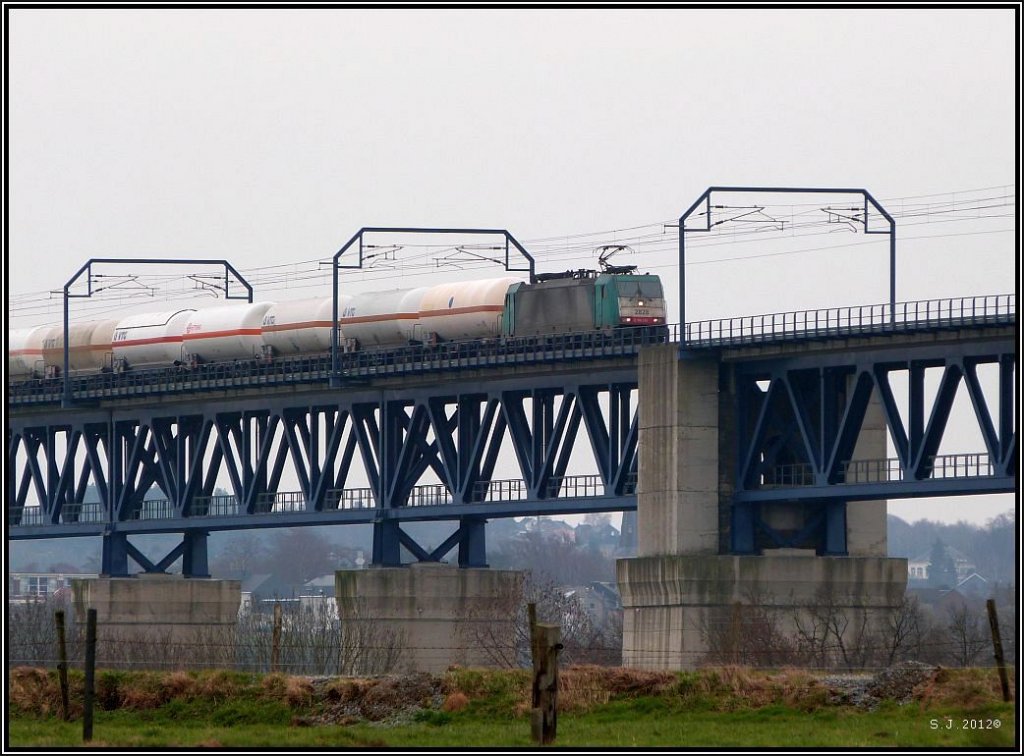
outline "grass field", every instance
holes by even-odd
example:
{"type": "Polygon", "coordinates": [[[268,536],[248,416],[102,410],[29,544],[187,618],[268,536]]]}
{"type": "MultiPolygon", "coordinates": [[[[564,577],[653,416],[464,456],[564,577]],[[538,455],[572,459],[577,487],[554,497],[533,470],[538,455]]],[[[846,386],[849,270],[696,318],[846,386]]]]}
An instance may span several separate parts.
{"type": "MultiPolygon", "coordinates": [[[[219,673],[98,673],[93,747],[246,747],[529,746],[528,679],[524,673],[455,670],[438,679],[425,676],[398,682],[327,680],[219,673]]],[[[928,684],[919,686],[909,702],[882,701],[872,710],[835,702],[826,687],[805,673],[790,671],[772,673],[730,669],[675,674],[588,669],[565,671],[556,745],[563,746],[621,746],[960,747],[1009,748],[1014,745],[1015,722],[1013,704],[1001,703],[991,670],[946,670],[928,684]]],[[[8,728],[9,746],[53,747],[81,745],[81,719],[65,723],[59,718],[54,673],[16,669],[11,674],[8,728]]],[[[73,677],[73,714],[80,717],[81,676],[73,677]]]]}

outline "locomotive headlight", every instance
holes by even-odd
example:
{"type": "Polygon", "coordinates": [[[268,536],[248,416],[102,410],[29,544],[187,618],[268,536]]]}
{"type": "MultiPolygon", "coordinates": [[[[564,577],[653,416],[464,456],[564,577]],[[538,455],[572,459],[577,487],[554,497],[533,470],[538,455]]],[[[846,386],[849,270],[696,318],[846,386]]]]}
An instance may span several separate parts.
{"type": "Polygon", "coordinates": [[[644,302],[643,300],[639,300],[637,305],[641,307],[644,306],[644,302]]]}

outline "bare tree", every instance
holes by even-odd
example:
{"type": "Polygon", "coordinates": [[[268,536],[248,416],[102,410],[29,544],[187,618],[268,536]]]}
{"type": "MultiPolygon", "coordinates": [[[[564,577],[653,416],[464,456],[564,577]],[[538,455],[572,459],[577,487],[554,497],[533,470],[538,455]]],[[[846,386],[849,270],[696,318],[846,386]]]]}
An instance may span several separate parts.
{"type": "Polygon", "coordinates": [[[55,664],[58,656],[55,620],[55,610],[65,610],[67,652],[70,659],[83,659],[84,650],[75,621],[75,617],[69,602],[50,596],[36,598],[20,603],[9,604],[7,622],[6,648],[8,666],[51,666],[55,664]]]}
{"type": "Polygon", "coordinates": [[[277,534],[271,544],[267,561],[267,570],[289,584],[300,585],[314,578],[334,570],[335,564],[331,555],[334,549],[330,541],[313,528],[300,527],[287,529],[277,534]]]}
{"type": "Polygon", "coordinates": [[[595,581],[613,580],[615,572],[614,561],[595,549],[582,548],[563,535],[547,535],[534,531],[522,535],[505,543],[502,549],[492,560],[493,566],[510,569],[524,569],[533,572],[537,579],[564,585],[583,585],[595,581]]]}
{"type": "Polygon", "coordinates": [[[760,591],[748,591],[742,601],[736,601],[731,606],[710,610],[704,614],[699,627],[707,650],[706,661],[715,664],[739,664],[753,666],[781,666],[795,663],[797,658],[797,645],[794,639],[783,630],[781,613],[770,608],[773,602],[770,596],[760,591]]]}
{"type": "Polygon", "coordinates": [[[527,572],[521,593],[510,590],[501,595],[497,595],[470,616],[466,631],[469,641],[479,648],[492,664],[504,668],[521,668],[530,665],[530,643],[527,604],[536,604],[538,621],[557,624],[561,627],[561,640],[563,647],[559,658],[562,663],[614,663],[614,659],[621,659],[621,617],[606,626],[599,626],[590,615],[579,595],[560,588],[549,577],[527,572]],[[507,630],[508,617],[514,617],[514,629],[510,640],[507,630]]]}
{"type": "Polygon", "coordinates": [[[794,625],[796,629],[798,649],[809,656],[812,664],[824,668],[829,668],[837,665],[848,670],[862,669],[877,661],[876,651],[882,645],[878,630],[872,626],[870,613],[865,609],[839,603],[834,593],[826,585],[818,590],[812,603],[803,610],[794,610],[794,625]]]}
{"type": "Polygon", "coordinates": [[[252,532],[245,532],[240,535],[235,535],[212,562],[212,571],[215,575],[243,580],[258,571],[258,565],[267,559],[267,551],[262,540],[252,532]]]}
{"type": "Polygon", "coordinates": [[[899,661],[911,658],[920,658],[924,638],[928,625],[925,615],[916,596],[904,595],[896,608],[884,616],[879,639],[888,667],[899,661]]]}
{"type": "Polygon", "coordinates": [[[951,607],[948,611],[947,628],[950,640],[950,648],[949,657],[952,663],[958,666],[965,667],[973,665],[979,658],[987,645],[988,637],[988,626],[979,613],[972,612],[968,606],[964,605],[959,607],[951,607]]]}

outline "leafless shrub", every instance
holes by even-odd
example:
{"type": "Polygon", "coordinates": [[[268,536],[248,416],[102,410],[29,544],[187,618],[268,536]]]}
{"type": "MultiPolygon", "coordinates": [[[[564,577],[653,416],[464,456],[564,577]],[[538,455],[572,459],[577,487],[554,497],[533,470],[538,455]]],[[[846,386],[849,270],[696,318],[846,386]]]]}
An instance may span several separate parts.
{"type": "Polygon", "coordinates": [[[538,622],[558,625],[561,629],[562,650],[559,655],[559,664],[597,664],[614,665],[621,662],[622,625],[621,613],[613,613],[607,622],[600,624],[590,615],[579,596],[565,592],[549,579],[527,572],[521,590],[510,589],[500,595],[493,596],[489,602],[472,612],[466,633],[467,640],[482,651],[492,665],[506,669],[530,667],[530,632],[527,605],[535,603],[538,622]],[[512,634],[508,630],[508,617],[514,617],[512,634]]]}
{"type": "Polygon", "coordinates": [[[364,600],[351,598],[339,603],[340,623],[340,642],[337,672],[344,675],[379,675],[391,673],[399,669],[404,660],[407,637],[406,631],[384,622],[380,622],[373,616],[364,600]]]}
{"type": "Polygon", "coordinates": [[[947,628],[950,640],[948,657],[955,666],[965,667],[975,665],[989,643],[990,632],[987,621],[978,613],[971,610],[967,605],[951,608],[947,612],[947,628]]]}
{"type": "Polygon", "coordinates": [[[732,606],[711,610],[704,614],[699,626],[703,640],[708,650],[705,661],[717,665],[782,666],[795,663],[797,659],[797,649],[795,640],[783,630],[780,613],[770,608],[771,602],[770,597],[759,592],[748,592],[743,601],[734,602],[732,606]]]}
{"type": "Polygon", "coordinates": [[[891,666],[900,661],[920,659],[924,640],[928,627],[927,620],[918,600],[915,596],[904,595],[895,609],[884,616],[879,637],[886,665],[891,666]]]}

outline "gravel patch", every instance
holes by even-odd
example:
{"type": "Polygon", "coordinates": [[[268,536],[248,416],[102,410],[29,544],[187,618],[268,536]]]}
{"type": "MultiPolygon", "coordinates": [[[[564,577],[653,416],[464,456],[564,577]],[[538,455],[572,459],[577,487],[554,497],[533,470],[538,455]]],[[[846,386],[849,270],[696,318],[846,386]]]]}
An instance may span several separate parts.
{"type": "Polygon", "coordinates": [[[829,689],[829,703],[844,705],[849,705],[869,710],[875,709],[882,700],[892,700],[904,705],[912,700],[914,688],[926,681],[933,679],[938,671],[938,667],[914,661],[907,661],[882,670],[873,676],[853,674],[834,674],[821,677],[819,681],[829,689]]]}

